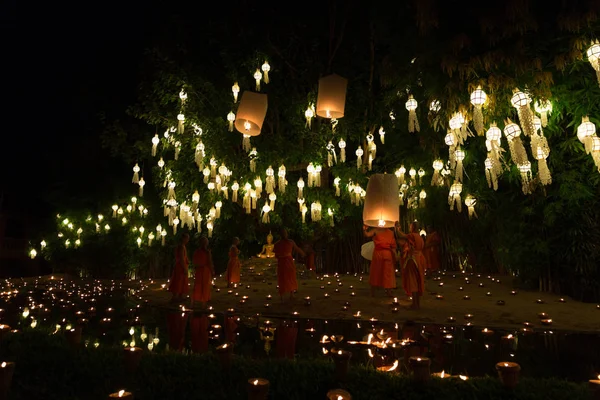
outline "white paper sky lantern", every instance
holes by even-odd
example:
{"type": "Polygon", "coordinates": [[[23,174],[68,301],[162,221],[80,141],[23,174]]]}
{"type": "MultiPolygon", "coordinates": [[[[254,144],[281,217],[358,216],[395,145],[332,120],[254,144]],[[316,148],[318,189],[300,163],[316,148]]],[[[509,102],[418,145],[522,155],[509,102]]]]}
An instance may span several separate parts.
{"type": "Polygon", "coordinates": [[[397,177],[392,174],[374,174],[369,179],[364,202],[363,219],[364,224],[368,226],[389,228],[393,227],[400,217],[398,192],[399,190],[397,177]]]}
{"type": "Polygon", "coordinates": [[[597,40],[592,42],[590,47],[588,48],[586,52],[588,60],[596,72],[597,79],[600,86],[600,44],[597,40]]]}
{"type": "Polygon", "coordinates": [[[235,124],[236,129],[241,133],[251,136],[256,136],[260,135],[262,126],[267,112],[267,95],[248,91],[244,91],[241,98],[236,117],[235,124]]]}
{"type": "Polygon", "coordinates": [[[345,105],[347,85],[348,80],[336,74],[332,74],[322,78],[319,81],[319,86],[316,111],[317,115],[324,118],[334,118],[338,119],[344,116],[345,105]]]}

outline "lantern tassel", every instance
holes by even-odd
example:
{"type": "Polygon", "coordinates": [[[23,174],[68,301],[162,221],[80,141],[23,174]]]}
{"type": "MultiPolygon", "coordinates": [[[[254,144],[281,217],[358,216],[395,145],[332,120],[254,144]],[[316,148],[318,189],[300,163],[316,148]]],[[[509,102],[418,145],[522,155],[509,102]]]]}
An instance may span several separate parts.
{"type": "Polygon", "coordinates": [[[256,172],[256,163],[255,159],[250,159],[250,169],[252,173],[256,172]]]}
{"type": "Polygon", "coordinates": [[[408,125],[408,129],[409,133],[419,132],[420,128],[416,112],[415,110],[410,110],[409,112],[408,125]]]}
{"type": "Polygon", "coordinates": [[[483,118],[482,107],[480,106],[475,106],[474,108],[473,119],[474,126],[476,131],[479,136],[484,136],[485,132],[484,122],[483,118]]]}
{"type": "Polygon", "coordinates": [[[251,148],[250,135],[245,135],[244,133],[242,143],[244,151],[248,152],[247,153],[251,151],[251,148]]]}
{"type": "Polygon", "coordinates": [[[552,179],[550,171],[548,167],[546,159],[543,158],[538,160],[538,173],[540,180],[540,182],[544,185],[549,185],[552,183],[552,179]]]}
{"type": "Polygon", "coordinates": [[[456,164],[455,177],[456,181],[463,183],[463,164],[462,160],[457,160],[456,164]]]}

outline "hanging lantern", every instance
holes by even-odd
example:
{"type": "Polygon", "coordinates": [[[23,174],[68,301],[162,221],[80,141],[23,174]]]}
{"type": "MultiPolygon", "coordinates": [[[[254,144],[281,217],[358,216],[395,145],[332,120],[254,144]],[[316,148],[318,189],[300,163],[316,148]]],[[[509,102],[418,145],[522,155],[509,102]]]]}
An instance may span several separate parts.
{"type": "Polygon", "coordinates": [[[362,196],[362,190],[361,186],[357,184],[353,188],[354,194],[355,200],[354,198],[354,203],[356,206],[360,206],[361,204],[362,196]]]}
{"type": "Polygon", "coordinates": [[[456,167],[455,176],[455,180],[462,183],[463,181],[463,161],[465,157],[465,153],[460,147],[455,151],[456,167]]]}
{"type": "Polygon", "coordinates": [[[520,137],[521,133],[521,130],[518,125],[514,123],[508,118],[504,129],[504,133],[506,137],[509,144],[509,149],[513,160],[517,165],[524,164],[528,161],[526,152],[520,137]]]}
{"type": "Polygon", "coordinates": [[[238,200],[238,197],[239,185],[237,181],[234,181],[231,187],[232,191],[232,200],[235,204],[238,200]]]}
{"type": "Polygon", "coordinates": [[[250,136],[256,136],[260,135],[262,126],[267,112],[267,95],[248,91],[244,91],[237,111],[237,115],[234,123],[235,127],[240,133],[249,135],[250,136]]]}
{"type": "Polygon", "coordinates": [[[184,125],[185,119],[184,114],[181,113],[177,115],[178,125],[177,131],[179,135],[184,133],[184,125]]]}
{"type": "Polygon", "coordinates": [[[157,152],[157,147],[160,142],[160,140],[158,134],[155,134],[151,141],[152,143],[152,156],[155,157],[157,152]]]}
{"type": "Polygon", "coordinates": [[[112,214],[113,218],[117,218],[117,211],[119,207],[117,206],[119,205],[113,205],[112,208],[113,212],[112,214]]]}
{"type": "Polygon", "coordinates": [[[266,59],[261,68],[262,70],[263,71],[265,84],[269,84],[270,83],[269,76],[270,66],[266,59]]]}
{"type": "Polygon", "coordinates": [[[412,94],[408,96],[408,100],[405,104],[406,109],[409,111],[408,124],[408,129],[409,133],[413,133],[420,130],[418,119],[416,114],[416,110],[418,106],[417,102],[414,98],[412,94]]]}
{"type": "Polygon", "coordinates": [[[595,124],[590,121],[588,116],[582,117],[582,122],[577,129],[577,136],[581,143],[584,144],[585,150],[587,154],[590,154],[592,149],[592,139],[596,134],[596,128],[595,124]]]}
{"type": "Polygon", "coordinates": [[[212,236],[214,227],[213,222],[212,220],[207,220],[206,226],[208,231],[208,237],[211,238],[212,236]]]}
{"type": "Polygon", "coordinates": [[[148,236],[148,246],[151,246],[153,241],[155,237],[154,233],[150,232],[148,236]]]}
{"type": "Polygon", "coordinates": [[[256,193],[257,198],[260,198],[262,193],[262,181],[260,177],[256,177],[254,181],[254,185],[256,193]]]}
{"type": "Polygon", "coordinates": [[[385,144],[385,132],[383,126],[380,126],[379,131],[380,140],[382,144],[385,144]]]}
{"type": "Polygon", "coordinates": [[[257,152],[256,148],[252,148],[252,149],[249,154],[250,166],[251,173],[252,172],[256,172],[256,164],[257,152]]]}
{"type": "Polygon", "coordinates": [[[204,166],[203,161],[204,156],[205,158],[205,147],[201,140],[199,141],[197,145],[195,150],[195,154],[194,159],[195,157],[195,162],[200,170],[202,170],[204,166]]]}
{"type": "Polygon", "coordinates": [[[278,174],[278,178],[279,190],[281,193],[285,193],[285,191],[288,181],[287,183],[286,176],[286,168],[283,164],[279,167],[278,174]]]}
{"type": "Polygon", "coordinates": [[[536,101],[535,106],[535,111],[540,114],[541,119],[542,127],[546,127],[548,123],[548,116],[552,111],[552,103],[548,100],[544,100],[542,101],[536,101]]]}
{"type": "Polygon", "coordinates": [[[528,160],[526,162],[522,164],[518,164],[517,166],[520,172],[522,180],[522,189],[523,193],[527,195],[531,193],[530,183],[531,179],[531,164],[528,160]]]}
{"type": "Polygon", "coordinates": [[[357,157],[357,169],[360,169],[362,165],[362,157],[364,153],[361,146],[359,146],[355,153],[357,157]]]}
{"type": "Polygon", "coordinates": [[[543,185],[549,185],[552,183],[552,179],[550,171],[547,164],[546,160],[549,154],[542,146],[538,145],[536,153],[536,158],[538,161],[538,174],[540,181],[543,185]]]}
{"type": "Polygon", "coordinates": [[[516,108],[518,113],[519,119],[521,125],[525,136],[530,136],[534,134],[535,130],[533,123],[533,114],[529,105],[531,103],[531,99],[529,95],[523,92],[518,89],[514,89],[514,93],[511,99],[512,106],[516,108]]]}
{"type": "Polygon", "coordinates": [[[347,79],[335,74],[333,74],[319,79],[318,97],[317,99],[316,114],[321,117],[326,118],[333,118],[338,119],[343,117],[344,115],[347,85],[347,79]]]}
{"type": "Polygon", "coordinates": [[[482,108],[487,99],[487,95],[481,88],[481,86],[478,86],[477,89],[472,92],[470,96],[470,100],[474,107],[473,120],[474,125],[475,129],[479,136],[483,136],[485,132],[484,125],[483,117],[482,108]]]}
{"type": "Polygon", "coordinates": [[[305,199],[301,198],[298,198],[297,200],[299,207],[299,211],[302,212],[302,209],[305,202],[305,199]]]}
{"type": "Polygon", "coordinates": [[[416,174],[417,174],[415,169],[414,168],[410,168],[409,172],[410,180],[411,178],[410,186],[412,186],[416,185],[416,174]]]}
{"type": "Polygon", "coordinates": [[[496,172],[496,168],[494,168],[494,163],[495,161],[490,157],[488,152],[488,158],[486,158],[485,163],[484,161],[486,178],[489,187],[496,191],[498,188],[498,176],[496,172]]]}
{"type": "Polygon", "coordinates": [[[321,205],[319,201],[318,201],[311,203],[311,218],[313,222],[317,222],[321,220],[321,215],[322,209],[321,205]]]}
{"type": "Polygon", "coordinates": [[[314,104],[310,104],[306,110],[305,113],[306,122],[306,126],[310,131],[311,127],[311,122],[315,115],[315,109],[314,104]]]}
{"type": "Polygon", "coordinates": [[[439,100],[433,100],[430,104],[429,110],[433,113],[438,113],[441,109],[441,104],[439,100]]]}
{"type": "Polygon", "coordinates": [[[167,231],[166,230],[162,230],[160,233],[161,237],[161,245],[164,246],[165,246],[166,242],[167,231]]]}
{"type": "Polygon", "coordinates": [[[600,44],[597,39],[591,43],[591,46],[587,50],[586,55],[587,53],[588,60],[595,71],[596,71],[597,79],[600,86],[600,44]]]}
{"type": "Polygon", "coordinates": [[[450,169],[454,169],[456,164],[455,153],[457,143],[456,136],[452,131],[449,131],[446,135],[444,139],[446,145],[449,146],[449,157],[450,169]]]}
{"type": "Polygon", "coordinates": [[[308,210],[306,206],[306,205],[303,204],[301,207],[302,221],[303,224],[307,223],[306,222],[306,214],[308,210]]]}
{"type": "Polygon", "coordinates": [[[320,165],[316,165],[314,168],[314,182],[316,187],[321,187],[321,178],[322,166],[320,165]]]}
{"type": "Polygon", "coordinates": [[[476,198],[469,194],[469,195],[466,196],[465,201],[465,205],[467,206],[468,210],[468,215],[469,219],[472,219],[473,217],[478,218],[478,217],[475,211],[475,206],[477,201],[476,198]]]}
{"type": "Polygon", "coordinates": [[[314,187],[315,185],[315,168],[312,162],[310,163],[309,163],[306,169],[308,174],[308,187],[314,187]]]}
{"type": "Polygon", "coordinates": [[[158,162],[157,164],[161,170],[164,167],[165,163],[162,157],[161,157],[158,162]]]}
{"type": "Polygon", "coordinates": [[[462,203],[460,195],[461,195],[462,189],[462,184],[458,182],[455,181],[450,188],[448,201],[450,206],[450,210],[454,210],[455,205],[456,206],[458,212],[462,212],[462,203]]]}
{"type": "Polygon", "coordinates": [[[238,82],[235,82],[233,86],[232,87],[232,91],[234,98],[234,103],[237,103],[238,97],[240,90],[240,86],[239,88],[238,82]]]}
{"type": "Polygon", "coordinates": [[[179,97],[182,103],[182,105],[186,101],[188,97],[187,94],[183,88],[182,88],[179,94],[179,97]]]}
{"type": "Polygon", "coordinates": [[[340,149],[340,161],[343,163],[345,163],[346,159],[346,154],[345,150],[346,146],[346,141],[345,143],[344,139],[340,139],[338,145],[340,149]]]}
{"type": "Polygon", "coordinates": [[[443,161],[439,159],[438,159],[433,162],[433,167],[434,171],[431,182],[431,186],[443,186],[443,179],[440,173],[440,172],[443,168],[443,161]]]}
{"type": "Polygon", "coordinates": [[[202,172],[203,174],[203,181],[206,185],[207,184],[209,183],[210,175],[210,169],[207,167],[205,167],[202,172]]]}
{"type": "Polygon", "coordinates": [[[262,74],[258,68],[257,68],[253,76],[256,82],[255,89],[256,92],[259,92],[261,87],[260,88],[260,83],[262,78],[262,74]]]}
{"type": "MultiPolygon", "coordinates": [[[[400,220],[398,191],[399,191],[397,178],[390,174],[374,174],[369,179],[366,192],[365,202],[363,210],[363,221],[365,225],[373,227],[381,227],[390,228],[395,226],[395,222],[400,220]]],[[[358,187],[360,192],[362,188],[358,187]]]]}
{"type": "Polygon", "coordinates": [[[341,179],[338,177],[337,176],[334,180],[335,191],[335,195],[338,197],[341,195],[340,186],[341,179]]]}
{"type": "Polygon", "coordinates": [[[221,214],[222,203],[221,201],[217,201],[215,204],[215,219],[216,219],[220,218],[221,214]]]}
{"type": "Polygon", "coordinates": [[[139,197],[143,197],[143,191],[145,184],[144,178],[143,177],[139,180],[138,185],[139,183],[139,197]]]}
{"type": "Polygon", "coordinates": [[[269,194],[274,193],[275,189],[275,184],[274,171],[272,167],[273,166],[269,166],[266,171],[266,175],[265,188],[267,194],[269,194]]]}
{"type": "Polygon", "coordinates": [[[332,209],[330,208],[328,208],[328,215],[330,219],[330,226],[333,227],[334,227],[334,213],[332,209]]]}
{"type": "Polygon", "coordinates": [[[181,149],[181,147],[182,145],[180,141],[176,141],[174,144],[175,151],[174,158],[175,160],[179,160],[178,159],[181,149]]]}
{"type": "Polygon", "coordinates": [[[180,222],[179,218],[177,217],[175,217],[173,221],[173,235],[176,235],[177,233],[177,229],[180,222]]]}
{"type": "Polygon", "coordinates": [[[168,193],[167,200],[176,199],[175,192],[174,190],[176,186],[176,184],[174,181],[170,181],[168,184],[168,193]]]}
{"type": "Polygon", "coordinates": [[[303,190],[305,186],[305,183],[302,177],[300,177],[297,183],[298,193],[297,197],[301,199],[304,197],[303,194],[303,190]]]}
{"type": "Polygon", "coordinates": [[[140,168],[137,162],[133,168],[133,174],[132,183],[134,184],[138,184],[139,180],[139,176],[140,168]]]}
{"type": "Polygon", "coordinates": [[[269,196],[269,199],[270,203],[269,205],[272,211],[273,210],[275,209],[275,202],[277,198],[276,194],[275,193],[271,193],[269,196]]]}
{"type": "Polygon", "coordinates": [[[417,172],[417,173],[419,177],[419,185],[422,185],[422,179],[425,175],[426,174],[424,169],[422,168],[420,168],[417,172]]]}
{"type": "Polygon", "coordinates": [[[592,139],[592,149],[591,154],[595,164],[599,172],[600,172],[600,140],[597,136],[593,136],[592,139]]]}
{"type": "Polygon", "coordinates": [[[405,176],[406,170],[403,164],[401,166],[395,173],[396,177],[397,175],[398,184],[399,186],[405,183],[405,176]]]}
{"type": "Polygon", "coordinates": [[[227,116],[227,119],[229,123],[229,132],[233,132],[234,124],[234,123],[236,119],[236,115],[232,112],[234,111],[230,111],[227,116]]]}
{"type": "Polygon", "coordinates": [[[327,162],[329,167],[332,167],[336,162],[337,164],[337,156],[335,150],[335,145],[331,142],[333,141],[329,141],[326,147],[327,153],[327,162]]]}
{"type": "Polygon", "coordinates": [[[425,201],[427,196],[426,191],[423,189],[422,189],[419,194],[419,207],[423,208],[427,205],[425,205],[425,201]]]}
{"type": "Polygon", "coordinates": [[[270,206],[266,203],[265,204],[262,208],[262,223],[264,223],[265,224],[270,222],[269,215],[269,213],[271,210],[270,206]]]}

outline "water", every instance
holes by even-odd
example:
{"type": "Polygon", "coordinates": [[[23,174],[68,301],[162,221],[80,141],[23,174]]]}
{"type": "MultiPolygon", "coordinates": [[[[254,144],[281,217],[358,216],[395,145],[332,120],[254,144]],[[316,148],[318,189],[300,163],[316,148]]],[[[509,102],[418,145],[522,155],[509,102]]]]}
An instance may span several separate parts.
{"type": "Polygon", "coordinates": [[[210,310],[205,313],[158,308],[138,301],[137,290],[118,282],[103,282],[71,283],[55,280],[50,282],[5,283],[0,298],[0,322],[18,330],[48,328],[58,334],[79,324],[83,326],[83,341],[88,346],[134,345],[154,352],[175,351],[190,353],[205,352],[226,342],[234,344],[236,354],[257,359],[274,358],[312,358],[327,357],[333,352],[341,349],[352,352],[351,362],[377,367],[391,367],[397,360],[398,370],[406,372],[408,356],[425,356],[431,358],[431,371],[448,374],[471,376],[496,375],[495,364],[501,361],[513,361],[521,364],[523,376],[540,377],[555,377],[584,382],[600,372],[600,335],[591,333],[540,331],[528,329],[483,331],[482,327],[460,324],[439,325],[414,323],[410,321],[392,323],[358,320],[285,319],[238,315],[235,310],[210,310]]]}

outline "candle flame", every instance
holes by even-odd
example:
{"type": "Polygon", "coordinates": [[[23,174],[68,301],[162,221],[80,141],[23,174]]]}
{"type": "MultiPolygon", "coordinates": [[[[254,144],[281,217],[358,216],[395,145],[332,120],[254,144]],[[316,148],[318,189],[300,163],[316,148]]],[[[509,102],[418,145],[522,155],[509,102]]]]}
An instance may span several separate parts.
{"type": "Polygon", "coordinates": [[[252,383],[255,385],[258,385],[258,382],[260,381],[256,380],[252,383]]]}
{"type": "Polygon", "coordinates": [[[600,380],[600,374],[597,376],[598,380],[600,380]]]}
{"type": "Polygon", "coordinates": [[[342,355],[342,350],[339,350],[338,353],[338,355],[342,355]]]}
{"type": "Polygon", "coordinates": [[[369,347],[368,351],[369,357],[371,358],[375,357],[374,356],[371,349],[369,347]]]}
{"type": "Polygon", "coordinates": [[[488,332],[488,330],[489,329],[485,328],[484,327],[483,332],[488,332]]]}
{"type": "Polygon", "coordinates": [[[380,227],[384,227],[385,225],[385,221],[381,219],[378,222],[378,226],[380,227]]]}
{"type": "Polygon", "coordinates": [[[323,354],[325,355],[329,352],[328,351],[324,346],[322,349],[323,354]]]}
{"type": "Polygon", "coordinates": [[[373,335],[371,332],[368,336],[367,345],[370,345],[373,337],[373,335]]]}
{"type": "Polygon", "coordinates": [[[133,352],[135,351],[135,347],[130,347],[130,351],[133,352]]]}
{"type": "Polygon", "coordinates": [[[321,343],[326,343],[328,339],[328,336],[326,335],[324,335],[321,340],[321,343]]]}
{"type": "Polygon", "coordinates": [[[421,361],[421,358],[419,357],[418,356],[417,361],[421,361]]]}
{"type": "Polygon", "coordinates": [[[381,336],[385,335],[384,334],[384,330],[382,329],[379,334],[381,336]]]}
{"type": "Polygon", "coordinates": [[[398,366],[399,362],[397,359],[392,366],[388,369],[388,372],[395,370],[398,366]]]}
{"type": "Polygon", "coordinates": [[[513,337],[512,333],[511,335],[510,333],[507,337],[508,339],[512,339],[513,337]]]}
{"type": "Polygon", "coordinates": [[[120,390],[118,393],[118,397],[123,397],[123,396],[125,392],[125,390],[120,390]]]}
{"type": "Polygon", "coordinates": [[[228,345],[226,342],[223,346],[223,348],[227,348],[228,346],[228,345]]]}
{"type": "Polygon", "coordinates": [[[391,337],[388,337],[384,343],[386,343],[386,344],[390,342],[391,341],[391,337]]]}
{"type": "Polygon", "coordinates": [[[504,363],[504,366],[507,367],[510,365],[508,363],[504,363]]]}
{"type": "Polygon", "coordinates": [[[459,378],[464,381],[465,381],[469,378],[468,377],[463,375],[459,375],[459,378]]]}
{"type": "Polygon", "coordinates": [[[445,377],[445,371],[442,371],[440,377],[443,378],[445,377]]]}
{"type": "Polygon", "coordinates": [[[7,362],[2,362],[1,367],[4,368],[5,368],[7,364],[5,363],[7,362]]]}
{"type": "Polygon", "coordinates": [[[337,400],[344,400],[344,398],[342,396],[338,395],[337,398],[337,400]]]}

